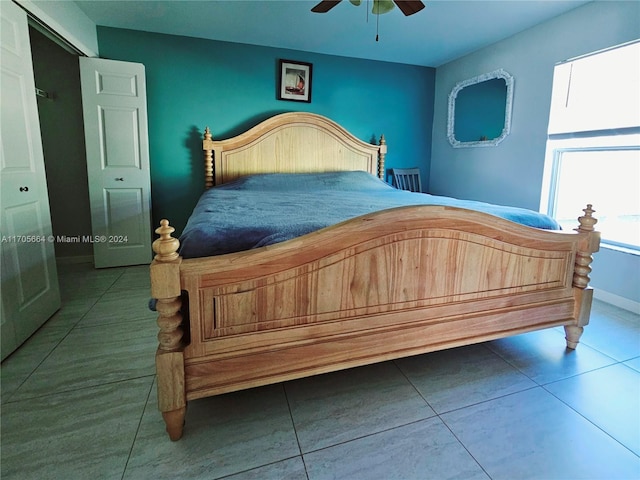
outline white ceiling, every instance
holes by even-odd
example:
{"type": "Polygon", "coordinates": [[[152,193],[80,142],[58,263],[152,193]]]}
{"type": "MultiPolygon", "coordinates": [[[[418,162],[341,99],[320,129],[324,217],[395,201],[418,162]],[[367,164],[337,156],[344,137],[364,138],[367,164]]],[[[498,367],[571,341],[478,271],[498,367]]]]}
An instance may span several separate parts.
{"type": "Polygon", "coordinates": [[[397,7],[383,16],[367,15],[367,0],[357,7],[345,0],[324,15],[309,11],[320,0],[201,0],[197,1],[183,0],[160,1],[150,0],[76,0],[75,2],[89,18],[98,25],[306,51],[326,54],[436,67],[503,39],[588,2],[577,0],[423,0],[427,7],[413,16],[405,17],[397,7]],[[375,42],[376,28],[379,27],[379,41],[375,42]]]}

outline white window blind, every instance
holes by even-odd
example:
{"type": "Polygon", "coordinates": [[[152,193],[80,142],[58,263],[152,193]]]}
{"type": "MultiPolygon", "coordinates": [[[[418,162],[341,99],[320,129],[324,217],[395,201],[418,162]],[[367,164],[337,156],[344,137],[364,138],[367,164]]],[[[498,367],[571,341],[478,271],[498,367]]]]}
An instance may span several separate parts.
{"type": "Polygon", "coordinates": [[[640,41],[557,65],[554,70],[554,74],[549,131],[549,135],[618,129],[640,126],[640,41]]]}

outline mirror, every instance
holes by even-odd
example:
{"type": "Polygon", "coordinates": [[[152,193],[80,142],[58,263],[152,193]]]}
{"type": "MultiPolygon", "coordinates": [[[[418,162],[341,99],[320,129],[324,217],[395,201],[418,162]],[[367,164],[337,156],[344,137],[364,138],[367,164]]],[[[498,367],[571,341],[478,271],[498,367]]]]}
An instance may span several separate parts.
{"type": "Polygon", "coordinates": [[[500,69],[493,72],[485,74],[460,82],[454,87],[449,96],[449,102],[447,132],[449,141],[454,148],[466,147],[495,146],[502,142],[510,132],[513,89],[514,80],[510,74],[500,69]]]}

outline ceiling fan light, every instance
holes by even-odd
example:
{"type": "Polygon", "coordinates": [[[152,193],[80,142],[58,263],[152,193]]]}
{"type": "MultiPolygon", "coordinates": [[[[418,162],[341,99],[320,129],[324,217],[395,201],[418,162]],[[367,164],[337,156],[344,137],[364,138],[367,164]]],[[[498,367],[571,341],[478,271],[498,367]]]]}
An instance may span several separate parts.
{"type": "Polygon", "coordinates": [[[392,0],[373,0],[373,4],[372,13],[378,15],[390,12],[394,8],[394,4],[392,0]]]}

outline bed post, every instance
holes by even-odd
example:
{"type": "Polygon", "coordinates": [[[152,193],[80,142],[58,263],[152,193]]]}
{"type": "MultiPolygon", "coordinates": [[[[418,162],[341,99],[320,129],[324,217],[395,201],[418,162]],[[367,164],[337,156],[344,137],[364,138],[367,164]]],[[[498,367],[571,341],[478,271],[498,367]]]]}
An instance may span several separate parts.
{"type": "Polygon", "coordinates": [[[169,226],[169,222],[163,219],[155,232],[161,236],[153,242],[153,249],[156,254],[151,265],[151,292],[153,297],[157,299],[156,308],[159,315],[157,321],[160,330],[158,334],[159,345],[156,354],[156,363],[158,398],[158,405],[164,419],[170,439],[174,441],[181,437],[186,409],[186,399],[184,375],[183,337],[181,307],[180,265],[182,260],[178,253],[179,241],[171,236],[175,229],[169,226]]]}
{"type": "Polygon", "coordinates": [[[378,177],[383,181],[385,177],[385,171],[384,166],[385,162],[385,158],[387,151],[386,139],[385,139],[384,135],[381,135],[379,143],[379,147],[378,170],[378,177]]]}
{"type": "Polygon", "coordinates": [[[585,234],[585,238],[576,253],[573,278],[577,323],[574,325],[565,325],[565,331],[567,344],[567,348],[571,349],[575,349],[583,332],[583,327],[589,323],[593,293],[593,289],[588,286],[590,280],[589,275],[592,270],[590,266],[593,259],[592,254],[599,250],[600,238],[600,233],[594,230],[594,226],[598,220],[592,216],[595,211],[592,209],[592,205],[588,203],[587,208],[583,209],[584,215],[578,218],[579,223],[579,227],[575,229],[577,232],[585,234]]]}
{"type": "Polygon", "coordinates": [[[204,155],[205,173],[205,184],[206,190],[210,188],[214,185],[213,174],[213,142],[211,133],[208,125],[205,129],[203,144],[204,155]]]}

